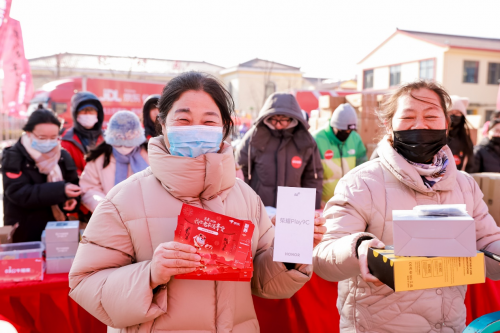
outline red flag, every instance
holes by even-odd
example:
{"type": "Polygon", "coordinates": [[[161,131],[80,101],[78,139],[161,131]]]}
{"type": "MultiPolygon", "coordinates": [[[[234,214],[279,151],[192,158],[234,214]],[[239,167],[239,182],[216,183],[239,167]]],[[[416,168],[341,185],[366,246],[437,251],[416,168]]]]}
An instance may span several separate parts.
{"type": "Polygon", "coordinates": [[[30,67],[24,53],[24,48],[20,23],[16,20],[10,19],[8,25],[6,40],[4,44],[3,65],[4,74],[3,95],[3,112],[13,116],[19,116],[23,117],[27,115],[26,111],[33,93],[33,87],[30,67]]]}
{"type": "Polygon", "coordinates": [[[5,38],[7,34],[7,30],[8,22],[10,18],[10,11],[12,0],[0,0],[0,58],[1,58],[3,51],[5,42],[5,38]]]}

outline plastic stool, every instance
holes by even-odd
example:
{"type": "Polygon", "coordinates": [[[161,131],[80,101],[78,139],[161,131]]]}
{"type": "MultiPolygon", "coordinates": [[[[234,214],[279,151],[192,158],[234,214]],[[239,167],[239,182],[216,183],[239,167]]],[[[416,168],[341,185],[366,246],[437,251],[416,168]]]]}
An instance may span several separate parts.
{"type": "Polygon", "coordinates": [[[467,326],[463,333],[491,333],[500,331],[500,311],[496,312],[484,315],[476,319],[467,326]]]}

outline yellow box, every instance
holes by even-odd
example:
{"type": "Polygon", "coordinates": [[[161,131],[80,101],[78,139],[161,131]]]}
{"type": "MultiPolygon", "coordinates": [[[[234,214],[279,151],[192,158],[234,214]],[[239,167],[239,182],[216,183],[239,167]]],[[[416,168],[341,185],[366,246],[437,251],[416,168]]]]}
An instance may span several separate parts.
{"type": "Polygon", "coordinates": [[[368,254],[368,265],[371,273],[381,281],[397,292],[404,291],[426,289],[482,283],[485,283],[485,275],[484,254],[479,252],[476,257],[407,257],[395,256],[393,250],[386,250],[370,248],[368,254]]]}

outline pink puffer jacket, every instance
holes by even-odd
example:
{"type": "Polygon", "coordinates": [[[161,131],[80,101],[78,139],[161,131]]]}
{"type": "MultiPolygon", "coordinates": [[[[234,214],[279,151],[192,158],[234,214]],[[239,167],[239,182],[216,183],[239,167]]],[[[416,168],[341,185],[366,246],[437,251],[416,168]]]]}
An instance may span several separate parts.
{"type": "Polygon", "coordinates": [[[114,187],[98,205],[85,231],[70,273],[70,296],[85,309],[108,326],[121,328],[121,332],[232,332],[237,333],[258,332],[259,328],[252,300],[252,294],[267,298],[289,298],[310,279],[313,267],[303,265],[297,270],[287,270],[284,264],[273,261],[273,251],[274,229],[259,198],[251,188],[242,181],[235,179],[235,164],[231,147],[226,143],[221,153],[212,153],[193,158],[173,156],[168,153],[162,137],[151,139],[149,143],[149,156],[150,168],[136,174],[114,187]],[[155,249],[160,243],[173,241],[179,213],[183,202],[241,219],[251,220],[255,226],[252,242],[255,272],[251,282],[225,282],[182,280],[172,278],[165,286],[154,293],[150,286],[150,263],[155,249]]]}
{"type": "MultiPolygon", "coordinates": [[[[316,273],[323,278],[330,281],[339,281],[339,293],[337,305],[341,315],[340,330],[346,332],[462,332],[465,327],[466,311],[464,300],[467,287],[463,286],[403,292],[396,293],[385,285],[378,287],[361,279],[355,248],[358,238],[365,235],[379,239],[387,245],[393,245],[392,224],[392,210],[411,210],[415,205],[436,204],[466,204],[467,210],[476,221],[477,249],[487,249],[495,253],[500,253],[500,231],[482,199],[483,195],[475,181],[468,174],[457,171],[451,151],[446,145],[444,149],[450,161],[443,179],[434,185],[432,189],[428,189],[415,169],[393,149],[386,138],[379,148],[379,158],[364,164],[354,169],[341,179],[336,188],[334,197],[329,201],[325,209],[327,232],[322,242],[315,248],[313,265],[316,273]]],[[[487,257],[486,262],[487,277],[500,280],[500,265],[487,257]]]]}
{"type": "MultiPolygon", "coordinates": [[[[116,160],[111,153],[109,164],[103,169],[104,159],[104,153],[96,159],[87,163],[81,176],[79,184],[82,191],[82,203],[93,213],[98,204],[115,185],[116,160]]],[[[141,155],[148,164],[148,154],[145,149],[141,149],[141,155]]],[[[128,176],[129,177],[134,174],[130,166],[129,165],[128,176]]]]}

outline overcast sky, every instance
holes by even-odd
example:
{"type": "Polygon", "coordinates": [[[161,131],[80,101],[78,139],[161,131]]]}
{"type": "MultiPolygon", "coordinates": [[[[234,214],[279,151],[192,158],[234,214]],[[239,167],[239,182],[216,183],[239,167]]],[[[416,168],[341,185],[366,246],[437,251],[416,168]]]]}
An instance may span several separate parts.
{"type": "Polygon", "coordinates": [[[258,57],[300,67],[306,75],[338,79],[354,78],[356,63],[393,33],[396,28],[421,31],[495,38],[500,38],[500,0],[447,1],[443,0],[420,0],[416,1],[396,0],[346,0],[342,1],[290,0],[203,0],[198,1],[184,0],[118,0],[13,0],[11,16],[21,22],[27,58],[32,58],[62,52],[145,57],[168,59],[205,61],[227,67],[258,57]]]}

